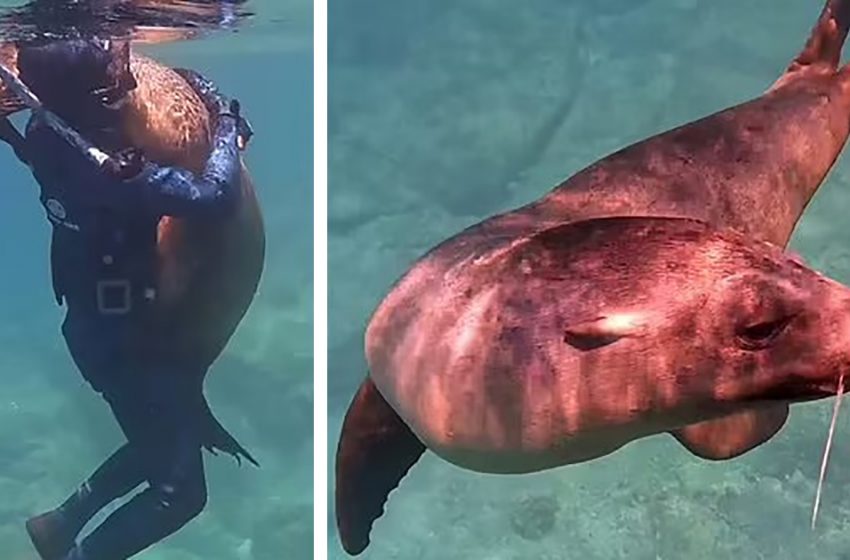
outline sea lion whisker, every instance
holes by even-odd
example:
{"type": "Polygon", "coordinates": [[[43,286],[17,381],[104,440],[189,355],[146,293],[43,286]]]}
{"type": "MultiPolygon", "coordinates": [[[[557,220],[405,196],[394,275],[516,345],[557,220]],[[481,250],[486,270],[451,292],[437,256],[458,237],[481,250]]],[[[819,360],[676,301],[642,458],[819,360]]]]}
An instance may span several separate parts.
{"type": "Polygon", "coordinates": [[[842,373],[839,377],[837,392],[827,438],[822,458],[821,465],[811,521],[811,528],[814,530],[817,518],[820,502],[823,484],[824,481],[836,423],[844,389],[844,374],[842,373]]]}

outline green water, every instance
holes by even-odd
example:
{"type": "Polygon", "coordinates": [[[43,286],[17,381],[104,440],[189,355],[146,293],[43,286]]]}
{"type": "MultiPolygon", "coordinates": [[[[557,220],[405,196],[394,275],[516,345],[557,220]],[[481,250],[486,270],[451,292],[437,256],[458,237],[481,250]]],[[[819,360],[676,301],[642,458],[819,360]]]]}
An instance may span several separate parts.
{"type": "MultiPolygon", "coordinates": [[[[497,212],[531,201],[591,162],[631,142],[758,95],[774,81],[801,48],[823,5],[819,0],[717,0],[607,0],[510,2],[506,0],[359,1],[329,0],[329,123],[329,452],[332,460],[342,416],[366,369],[362,351],[362,332],[368,317],[392,283],[423,252],[459,230],[497,212]]],[[[638,441],[599,461],[529,476],[485,476],[462,471],[427,453],[391,496],[363,559],[448,560],[600,559],[659,560],[850,558],[850,447],[846,421],[840,421],[817,531],[809,530],[809,519],[831,402],[793,406],[790,423],[769,443],[737,460],[712,464],[692,457],[668,436],[638,441]]],[[[812,266],[847,284],[850,280],[850,233],[845,228],[850,200],[850,159],[842,157],[800,224],[791,244],[812,266]]],[[[330,558],[345,558],[329,518],[330,558]]]]}
{"type": "MultiPolygon", "coordinates": [[[[257,298],[233,340],[208,376],[207,390],[211,406],[230,430],[261,461],[262,469],[238,465],[224,456],[206,458],[210,503],[203,514],[174,536],[136,557],[145,560],[266,560],[312,558],[312,3],[306,0],[283,3],[267,0],[248,3],[259,17],[241,32],[192,42],[144,48],[145,52],[168,64],[196,69],[218,83],[224,92],[239,99],[256,132],[246,156],[263,207],[268,237],[266,268],[257,298]]],[[[0,149],[0,247],[4,262],[0,293],[0,315],[7,318],[0,326],[0,450],[0,547],[3,559],[22,560],[34,557],[22,523],[30,515],[58,505],[123,439],[105,403],[85,384],[71,362],[58,330],[63,311],[55,306],[49,282],[47,254],[49,225],[38,202],[35,182],[5,147],[0,149]]]]}

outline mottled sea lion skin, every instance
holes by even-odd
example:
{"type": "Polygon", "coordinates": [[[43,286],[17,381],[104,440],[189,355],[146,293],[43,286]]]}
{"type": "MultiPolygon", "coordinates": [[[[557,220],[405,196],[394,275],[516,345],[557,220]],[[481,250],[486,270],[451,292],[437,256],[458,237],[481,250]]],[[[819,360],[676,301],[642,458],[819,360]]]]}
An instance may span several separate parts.
{"type": "MultiPolygon", "coordinates": [[[[442,455],[470,468],[494,471],[475,458],[474,446],[454,449],[455,438],[469,428],[461,416],[450,416],[433,401],[430,408],[422,404],[429,392],[455,392],[473,418],[475,406],[491,409],[497,400],[507,413],[519,406],[521,390],[512,405],[508,396],[515,378],[494,376],[476,390],[458,381],[457,372],[446,371],[435,349],[461,344],[427,322],[439,316],[434,298],[458,298],[451,303],[456,320],[473,312],[477,304],[485,308],[488,285],[467,285],[470,300],[464,303],[455,289],[476,266],[498,261],[538,234],[583,220],[616,216],[678,217],[698,219],[716,228],[734,230],[750,238],[785,247],[801,215],[843,149],[850,129],[850,69],[838,65],[850,22],[850,0],[828,0],[804,48],[768,91],[752,100],[629,146],[576,173],[536,202],[476,224],[432,249],[401,278],[373,314],[366,335],[366,353],[371,371],[346,416],[337,453],[337,519],[343,545],[349,553],[357,554],[367,547],[370,524],[382,514],[385,498],[427,447],[438,446],[442,455]],[[391,469],[382,469],[392,446],[409,437],[404,428],[412,429],[424,443],[412,454],[405,445],[406,462],[391,469]],[[381,438],[365,439],[358,427],[370,407],[396,411],[397,417],[386,414],[381,438]],[[398,350],[404,337],[415,337],[432,365],[418,369],[415,349],[398,350]],[[503,396],[483,405],[495,393],[503,396]],[[358,440],[347,437],[347,433],[361,434],[358,440]]],[[[783,425],[788,415],[788,403],[781,400],[750,408],[740,404],[686,423],[670,424],[667,429],[695,454],[712,460],[735,457],[770,439],[783,425]]],[[[466,359],[475,362],[491,351],[472,327],[462,331],[473,351],[466,359]]],[[[508,472],[528,472],[553,465],[551,461],[531,459],[524,465],[518,456],[508,472]]],[[[606,454],[589,442],[588,458],[606,454]]],[[[565,426],[549,425],[556,433],[565,426]]],[[[503,274],[522,274],[504,269],[503,274]]]]}

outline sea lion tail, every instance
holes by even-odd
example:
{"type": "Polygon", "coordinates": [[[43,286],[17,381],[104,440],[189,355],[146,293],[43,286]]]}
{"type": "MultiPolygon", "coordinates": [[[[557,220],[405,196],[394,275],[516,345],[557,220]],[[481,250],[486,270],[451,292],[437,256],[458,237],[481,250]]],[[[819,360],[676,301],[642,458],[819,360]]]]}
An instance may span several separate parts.
{"type": "Polygon", "coordinates": [[[812,30],[804,48],[791,64],[788,72],[809,66],[827,66],[834,71],[840,63],[842,49],[850,29],[850,0],[827,0],[818,20],[812,30]]]}
{"type": "Polygon", "coordinates": [[[231,455],[241,464],[241,459],[244,458],[257,467],[261,466],[250,453],[227,431],[213,414],[205,397],[204,396],[202,414],[204,414],[204,447],[213,454],[217,454],[217,449],[231,455]]]}
{"type": "Polygon", "coordinates": [[[361,385],[346,414],[337,450],[336,459],[335,509],[338,531],[343,548],[351,555],[358,555],[367,548],[372,524],[384,513],[384,505],[389,494],[424,453],[425,446],[384,399],[368,377],[361,385]]]}

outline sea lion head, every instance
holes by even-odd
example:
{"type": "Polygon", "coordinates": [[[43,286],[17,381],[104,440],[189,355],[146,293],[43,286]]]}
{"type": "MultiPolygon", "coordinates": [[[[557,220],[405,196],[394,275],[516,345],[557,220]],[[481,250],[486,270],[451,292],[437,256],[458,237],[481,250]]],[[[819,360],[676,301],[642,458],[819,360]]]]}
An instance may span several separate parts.
{"type": "Polygon", "coordinates": [[[574,293],[583,295],[571,301],[571,309],[586,307],[586,320],[566,321],[563,340],[584,368],[589,360],[628,379],[628,370],[646,369],[645,373],[656,380],[656,391],[671,392],[670,381],[679,393],[671,402],[690,402],[689,411],[705,403],[707,416],[740,407],[778,401],[795,402],[816,399],[835,394],[840,376],[850,373],[850,289],[806,266],[799,257],[769,243],[753,240],[731,230],[720,230],[695,220],[626,218],[595,220],[569,234],[543,234],[535,254],[542,262],[548,278],[595,278],[595,286],[589,290],[577,280],[574,293]]]}
{"type": "Polygon", "coordinates": [[[128,41],[92,37],[46,41],[21,45],[18,54],[18,66],[21,78],[40,99],[45,106],[83,131],[111,128],[117,125],[130,93],[137,85],[130,68],[130,54],[128,41]]]}
{"type": "Polygon", "coordinates": [[[769,401],[798,402],[836,395],[840,377],[850,374],[850,289],[806,266],[798,257],[783,253],[772,247],[763,252],[748,253],[748,267],[723,277],[707,292],[703,336],[708,343],[714,343],[718,351],[717,358],[729,365],[720,369],[728,372],[726,378],[719,377],[715,389],[717,396],[758,403],[769,401]]]}

